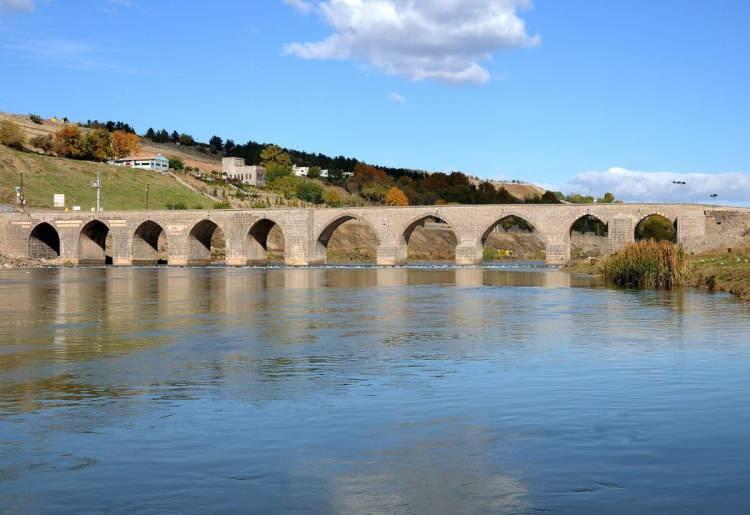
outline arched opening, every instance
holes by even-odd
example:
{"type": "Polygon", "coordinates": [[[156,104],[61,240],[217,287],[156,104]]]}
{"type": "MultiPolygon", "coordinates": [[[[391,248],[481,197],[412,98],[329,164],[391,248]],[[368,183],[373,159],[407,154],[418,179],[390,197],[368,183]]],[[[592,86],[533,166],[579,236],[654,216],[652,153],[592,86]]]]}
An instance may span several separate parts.
{"type": "Polygon", "coordinates": [[[263,219],[256,222],[251,228],[247,236],[247,256],[249,264],[279,263],[283,263],[285,258],[285,238],[283,232],[277,223],[268,219],[263,219]]]}
{"type": "Polygon", "coordinates": [[[96,220],[92,220],[84,226],[80,233],[79,240],[79,264],[112,264],[112,237],[108,227],[103,222],[96,220]]]}
{"type": "Polygon", "coordinates": [[[407,259],[417,261],[454,261],[456,257],[456,248],[458,240],[452,227],[446,221],[434,216],[425,216],[411,223],[405,230],[403,234],[404,241],[407,246],[407,259]]]}
{"type": "Polygon", "coordinates": [[[645,240],[664,241],[675,243],[677,242],[677,220],[673,222],[664,216],[659,214],[653,214],[644,218],[636,225],[635,232],[635,241],[645,240]]]}
{"type": "Polygon", "coordinates": [[[317,241],[319,261],[324,261],[328,263],[375,263],[379,242],[376,233],[370,224],[355,217],[346,215],[339,218],[328,225],[321,233],[317,241]]]}
{"type": "Polygon", "coordinates": [[[168,257],[167,244],[167,235],[160,225],[152,221],[146,221],[139,226],[134,233],[132,250],[133,254],[133,264],[167,264],[168,257]]]}
{"type": "Polygon", "coordinates": [[[531,261],[544,260],[546,256],[545,243],[532,224],[523,218],[513,215],[509,215],[502,218],[492,225],[484,234],[482,240],[484,261],[507,260],[526,260],[531,261]]]}
{"type": "Polygon", "coordinates": [[[578,218],[571,226],[570,231],[571,259],[584,259],[590,257],[600,257],[608,254],[608,225],[593,215],[588,214],[578,218]]]}
{"type": "Polygon", "coordinates": [[[205,265],[213,263],[223,263],[225,259],[225,253],[226,245],[224,232],[216,223],[210,220],[203,220],[195,225],[190,232],[189,239],[189,253],[188,264],[193,265],[205,265]]]}
{"type": "Polygon", "coordinates": [[[28,248],[29,258],[34,259],[51,260],[59,258],[60,254],[60,240],[58,232],[48,223],[44,222],[36,226],[32,231],[29,240],[28,248]]]}

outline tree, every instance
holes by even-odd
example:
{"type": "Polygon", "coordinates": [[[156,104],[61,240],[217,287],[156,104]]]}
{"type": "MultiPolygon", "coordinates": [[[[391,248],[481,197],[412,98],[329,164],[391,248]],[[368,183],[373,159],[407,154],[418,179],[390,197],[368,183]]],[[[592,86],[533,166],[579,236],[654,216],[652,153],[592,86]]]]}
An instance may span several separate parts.
{"type": "Polygon", "coordinates": [[[391,206],[409,206],[409,201],[405,194],[399,188],[394,186],[388,192],[385,199],[386,205],[391,206]]]}
{"type": "Polygon", "coordinates": [[[195,142],[192,136],[184,133],[179,135],[179,143],[184,146],[193,146],[195,142]]]}
{"type": "Polygon", "coordinates": [[[54,151],[58,156],[76,159],[82,158],[85,152],[82,143],[82,139],[81,132],[78,126],[72,125],[67,125],[57,131],[54,137],[54,151]]]}
{"type": "Polygon", "coordinates": [[[277,177],[270,181],[269,184],[270,189],[282,195],[287,199],[293,198],[296,194],[298,185],[302,180],[292,175],[286,175],[277,177]]]}
{"type": "Polygon", "coordinates": [[[311,179],[315,179],[320,178],[321,172],[321,168],[317,166],[314,166],[310,167],[308,172],[307,177],[311,179]]]}
{"type": "Polygon", "coordinates": [[[155,142],[156,134],[153,128],[149,128],[144,136],[148,139],[155,142]]]}
{"type": "Polygon", "coordinates": [[[25,139],[22,130],[19,125],[11,121],[6,120],[1,122],[0,123],[0,143],[1,143],[7,146],[21,150],[24,148],[25,139]]]}
{"type": "Polygon", "coordinates": [[[168,157],[169,163],[169,168],[178,171],[185,169],[185,165],[184,162],[181,158],[174,156],[170,156],[168,157]]]}
{"type": "Polygon", "coordinates": [[[319,183],[308,180],[302,180],[297,186],[296,194],[299,199],[310,203],[319,204],[323,202],[323,188],[319,183]]]}
{"type": "Polygon", "coordinates": [[[90,130],[82,139],[83,157],[97,161],[105,161],[112,155],[112,139],[110,133],[104,128],[90,130]]]}
{"type": "Polygon", "coordinates": [[[261,151],[260,155],[261,165],[267,168],[272,164],[275,164],[287,168],[291,171],[292,163],[290,156],[279,147],[275,145],[268,145],[261,151]]]}
{"type": "Polygon", "coordinates": [[[610,192],[606,192],[603,197],[598,200],[597,202],[602,203],[611,203],[615,202],[615,195],[610,192]]]}
{"type": "Polygon", "coordinates": [[[224,144],[222,138],[215,135],[210,138],[209,143],[210,150],[214,153],[220,153],[224,148],[224,144]]]}
{"type": "Polygon", "coordinates": [[[129,155],[133,155],[138,153],[140,149],[140,138],[135,134],[119,130],[112,133],[112,141],[111,145],[112,151],[112,155],[117,158],[125,157],[129,155]]]}
{"type": "Polygon", "coordinates": [[[230,139],[229,139],[225,142],[224,147],[225,153],[228,155],[232,153],[235,149],[236,145],[234,141],[230,139]]]}
{"type": "Polygon", "coordinates": [[[271,163],[266,166],[266,182],[271,182],[275,179],[292,175],[291,169],[280,165],[275,163],[271,163]]]}
{"type": "Polygon", "coordinates": [[[54,145],[52,136],[47,134],[43,135],[38,135],[31,138],[30,143],[32,146],[42,150],[44,154],[50,153],[54,145]]]}
{"type": "Polygon", "coordinates": [[[171,133],[170,138],[170,140],[169,141],[176,144],[180,142],[180,134],[175,130],[171,133]]]}

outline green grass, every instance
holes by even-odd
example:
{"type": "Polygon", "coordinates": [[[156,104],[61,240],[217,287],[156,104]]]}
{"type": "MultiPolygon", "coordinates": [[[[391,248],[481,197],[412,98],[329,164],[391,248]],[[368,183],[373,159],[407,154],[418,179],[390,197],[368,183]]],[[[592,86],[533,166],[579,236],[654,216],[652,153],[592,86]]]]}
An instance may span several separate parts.
{"type": "Polygon", "coordinates": [[[181,185],[168,175],[144,170],[134,170],[102,164],[37,155],[32,153],[16,151],[0,145],[0,203],[15,204],[15,187],[20,183],[20,172],[24,172],[24,190],[28,207],[53,208],[53,193],[65,193],[67,207],[78,205],[86,211],[95,206],[97,192],[89,185],[95,180],[97,172],[101,172],[102,184],[102,207],[106,210],[145,210],[147,183],[149,187],[149,209],[166,209],[168,204],[182,203],[193,208],[212,208],[212,200],[181,185]]]}

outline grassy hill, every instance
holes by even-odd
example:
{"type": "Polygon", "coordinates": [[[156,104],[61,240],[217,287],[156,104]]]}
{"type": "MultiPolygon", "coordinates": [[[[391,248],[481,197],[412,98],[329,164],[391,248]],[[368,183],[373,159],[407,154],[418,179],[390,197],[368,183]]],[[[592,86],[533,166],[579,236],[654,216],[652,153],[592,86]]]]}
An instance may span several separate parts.
{"type": "Polygon", "coordinates": [[[24,173],[24,188],[28,207],[51,208],[55,192],[65,194],[67,207],[79,205],[83,211],[95,206],[96,192],[90,186],[98,171],[102,176],[102,205],[105,210],[132,210],[145,208],[146,194],[146,185],[149,184],[149,207],[153,209],[165,209],[169,203],[183,203],[189,208],[210,208],[214,202],[206,196],[195,192],[180,184],[169,175],[143,170],[133,170],[103,164],[38,155],[33,153],[16,151],[0,144],[0,203],[15,204],[15,187],[20,183],[20,172],[24,173]]]}

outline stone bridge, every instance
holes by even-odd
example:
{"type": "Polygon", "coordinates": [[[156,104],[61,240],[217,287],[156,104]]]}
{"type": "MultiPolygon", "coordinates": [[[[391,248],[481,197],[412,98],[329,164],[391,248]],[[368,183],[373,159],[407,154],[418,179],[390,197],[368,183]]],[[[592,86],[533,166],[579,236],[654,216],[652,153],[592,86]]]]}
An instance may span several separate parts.
{"type": "Polygon", "coordinates": [[[212,237],[218,229],[224,234],[226,265],[241,266],[265,261],[269,232],[275,225],[283,232],[285,244],[285,262],[290,266],[325,264],[328,244],[337,227],[350,220],[357,220],[371,228],[377,239],[377,264],[382,265],[399,265],[406,262],[408,241],[415,228],[427,221],[443,222],[453,230],[457,243],[455,255],[457,264],[470,265],[482,261],[483,245],[493,229],[506,218],[515,217],[525,220],[545,245],[547,263],[563,264],[571,258],[571,228],[581,217],[594,217],[608,226],[609,252],[614,252],[635,239],[635,227],[649,216],[660,215],[675,223],[679,242],[690,252],[733,246],[750,231],[750,209],[695,205],[653,204],[525,205],[476,205],[413,207],[316,208],[306,209],[67,212],[53,211],[36,211],[0,214],[0,252],[12,257],[59,258],[62,264],[112,263],[120,266],[157,262],[158,248],[166,248],[166,262],[178,266],[206,264],[210,259],[212,237]]]}

